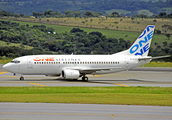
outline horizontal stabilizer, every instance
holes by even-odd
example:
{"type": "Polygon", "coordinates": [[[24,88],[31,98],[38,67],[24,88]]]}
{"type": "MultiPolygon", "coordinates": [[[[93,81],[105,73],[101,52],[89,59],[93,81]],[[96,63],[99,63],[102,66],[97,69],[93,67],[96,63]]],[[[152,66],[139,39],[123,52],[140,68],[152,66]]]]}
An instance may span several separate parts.
{"type": "Polygon", "coordinates": [[[140,58],[138,59],[139,61],[144,60],[157,59],[169,57],[172,55],[165,55],[167,56],[163,56],[153,57],[149,56],[144,58],[140,58]]]}
{"type": "Polygon", "coordinates": [[[141,58],[138,59],[139,61],[144,60],[149,60],[153,58],[150,56],[149,57],[141,58]]]}
{"type": "Polygon", "coordinates": [[[168,55],[164,56],[152,57],[152,59],[156,59],[169,57],[172,55],[168,55]]]}

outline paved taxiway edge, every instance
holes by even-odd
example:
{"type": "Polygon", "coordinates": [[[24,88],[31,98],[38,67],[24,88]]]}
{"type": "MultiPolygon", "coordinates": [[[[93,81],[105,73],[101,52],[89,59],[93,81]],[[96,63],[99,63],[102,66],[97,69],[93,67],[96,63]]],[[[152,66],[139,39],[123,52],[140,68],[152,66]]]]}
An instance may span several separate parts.
{"type": "MultiPolygon", "coordinates": [[[[95,76],[89,75],[89,81],[87,82],[82,82],[81,80],[77,81],[67,80],[63,80],[56,77],[47,77],[43,75],[29,75],[24,75],[25,79],[24,81],[20,81],[19,78],[21,76],[15,76],[11,73],[4,71],[1,67],[0,69],[0,86],[89,86],[123,86],[127,87],[132,86],[149,86],[156,87],[154,86],[163,87],[172,87],[172,68],[160,68],[138,67],[140,68],[135,68],[131,70],[122,72],[104,75],[95,76]]],[[[2,65],[0,65],[1,66],[2,68],[2,65]]]]}

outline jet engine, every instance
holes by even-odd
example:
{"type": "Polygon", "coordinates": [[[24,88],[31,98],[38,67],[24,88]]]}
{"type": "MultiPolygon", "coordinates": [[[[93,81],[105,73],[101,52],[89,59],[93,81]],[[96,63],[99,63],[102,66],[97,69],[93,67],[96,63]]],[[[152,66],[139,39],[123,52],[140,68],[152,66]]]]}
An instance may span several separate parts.
{"type": "Polygon", "coordinates": [[[63,70],[62,73],[62,77],[66,79],[78,79],[80,75],[80,74],[78,70],[73,70],[65,69],[67,70],[63,70]]]}

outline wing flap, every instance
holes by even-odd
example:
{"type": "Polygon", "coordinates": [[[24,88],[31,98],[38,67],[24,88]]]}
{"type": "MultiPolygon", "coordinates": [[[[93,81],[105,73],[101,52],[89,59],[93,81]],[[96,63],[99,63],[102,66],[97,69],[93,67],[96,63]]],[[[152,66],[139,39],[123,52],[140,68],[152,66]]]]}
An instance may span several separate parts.
{"type": "Polygon", "coordinates": [[[111,71],[115,69],[125,69],[127,68],[119,67],[111,67],[107,68],[87,68],[79,69],[80,73],[90,74],[95,72],[98,71],[111,71]]]}
{"type": "Polygon", "coordinates": [[[118,69],[122,69],[122,67],[110,67],[108,68],[84,68],[79,70],[84,71],[98,71],[105,70],[118,69]]]}
{"type": "Polygon", "coordinates": [[[109,71],[117,69],[127,69],[124,67],[107,67],[105,68],[64,68],[67,69],[71,69],[80,71],[80,73],[89,74],[90,74],[97,71],[109,71]]]}

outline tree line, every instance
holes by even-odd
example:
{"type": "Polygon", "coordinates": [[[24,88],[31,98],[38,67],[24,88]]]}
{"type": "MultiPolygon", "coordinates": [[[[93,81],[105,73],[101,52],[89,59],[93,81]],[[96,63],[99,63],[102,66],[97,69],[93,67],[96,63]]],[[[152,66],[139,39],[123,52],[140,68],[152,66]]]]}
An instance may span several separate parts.
{"type": "MultiPolygon", "coordinates": [[[[41,54],[95,54],[112,54],[124,50],[128,49],[131,45],[132,43],[128,40],[112,38],[108,38],[100,32],[92,32],[88,33],[79,28],[73,28],[70,32],[60,33],[55,33],[53,28],[47,28],[46,26],[42,25],[36,25],[32,26],[32,27],[27,24],[25,25],[19,25],[19,23],[12,22],[8,21],[0,21],[0,40],[5,41],[7,45],[7,46],[0,46],[0,56],[15,57],[26,55],[41,54]],[[25,45],[33,46],[34,48],[30,50],[25,49],[24,46],[25,45]],[[15,46],[8,46],[12,43],[19,43],[20,45],[19,47],[15,46]]],[[[150,55],[154,56],[172,54],[172,43],[163,42],[162,44],[158,43],[153,43],[156,47],[150,49],[150,55]]],[[[172,61],[172,58],[168,58],[165,60],[169,61],[172,61]]]]}
{"type": "Polygon", "coordinates": [[[9,12],[18,13],[23,13],[26,15],[31,15],[33,11],[33,10],[40,13],[43,13],[43,11],[50,9],[56,12],[59,11],[63,13],[68,10],[77,11],[88,11],[101,12],[104,14],[105,14],[107,10],[118,9],[126,10],[132,12],[125,15],[130,16],[135,14],[135,11],[146,9],[155,14],[157,14],[161,11],[168,11],[167,9],[171,7],[172,3],[172,1],[170,0],[70,0],[72,1],[66,0],[41,0],[1,0],[0,3],[0,11],[3,10],[5,10],[9,12]]]}
{"type": "MultiPolygon", "coordinates": [[[[56,18],[73,17],[88,17],[86,18],[91,17],[99,17],[103,16],[108,17],[123,17],[126,15],[122,15],[117,12],[113,12],[109,15],[110,14],[105,14],[105,16],[102,12],[86,11],[82,12],[78,10],[76,11],[68,10],[64,12],[64,14],[61,12],[56,12],[52,10],[45,10],[43,13],[39,12],[32,12],[32,15],[36,18],[56,18]]],[[[157,15],[148,16],[144,14],[135,15],[137,14],[132,15],[131,18],[137,17],[138,18],[149,18],[147,17],[154,18],[172,18],[172,13],[170,14],[165,13],[167,12],[161,12],[157,15]]],[[[22,13],[20,14],[16,14],[2,10],[0,13],[0,17],[8,17],[10,16],[18,18],[20,17],[24,18],[28,18],[31,16],[26,16],[26,15],[22,13]]]]}

